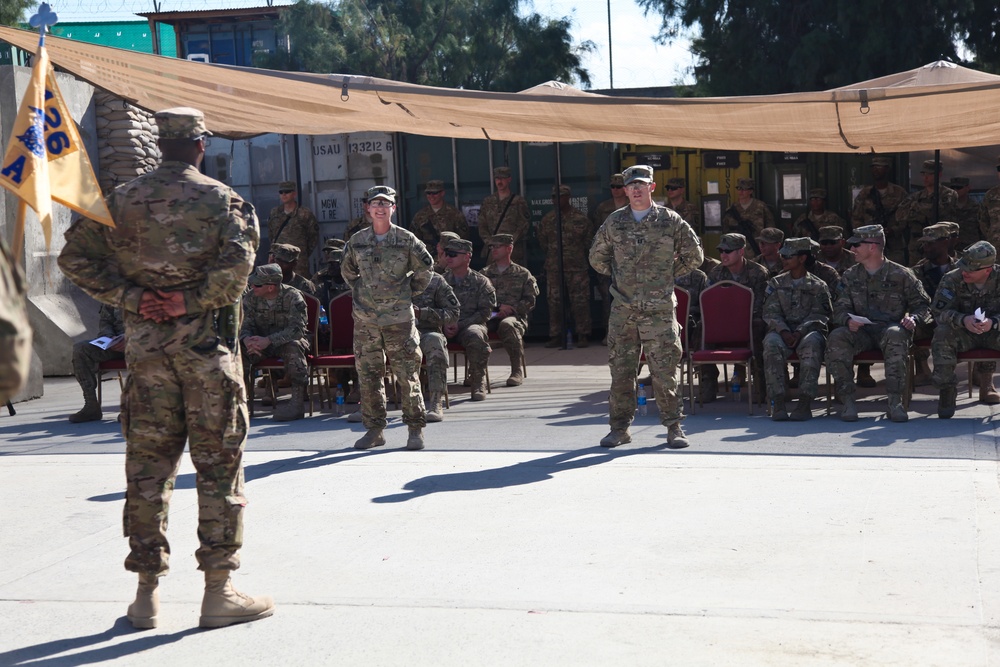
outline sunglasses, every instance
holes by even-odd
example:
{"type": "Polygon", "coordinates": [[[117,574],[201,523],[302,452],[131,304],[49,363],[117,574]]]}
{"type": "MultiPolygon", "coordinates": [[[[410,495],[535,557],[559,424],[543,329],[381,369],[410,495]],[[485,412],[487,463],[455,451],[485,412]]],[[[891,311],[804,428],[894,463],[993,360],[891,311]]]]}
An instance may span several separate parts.
{"type": "Polygon", "coordinates": [[[823,240],[819,241],[820,245],[835,245],[840,242],[838,241],[840,240],[834,240],[826,239],[828,240],[823,240]]]}
{"type": "Polygon", "coordinates": [[[450,258],[454,258],[466,253],[455,252],[457,251],[446,250],[444,254],[445,254],[446,257],[450,258]]]}
{"type": "Polygon", "coordinates": [[[720,248],[717,248],[717,251],[721,254],[729,254],[735,252],[736,252],[736,250],[732,250],[720,248]]]}
{"type": "Polygon", "coordinates": [[[859,241],[861,242],[852,243],[850,244],[850,248],[856,248],[863,244],[876,245],[882,245],[878,243],[870,241],[859,241]]]}
{"type": "Polygon", "coordinates": [[[295,191],[291,190],[284,189],[282,190],[278,190],[279,194],[288,194],[293,192],[295,191]]]}

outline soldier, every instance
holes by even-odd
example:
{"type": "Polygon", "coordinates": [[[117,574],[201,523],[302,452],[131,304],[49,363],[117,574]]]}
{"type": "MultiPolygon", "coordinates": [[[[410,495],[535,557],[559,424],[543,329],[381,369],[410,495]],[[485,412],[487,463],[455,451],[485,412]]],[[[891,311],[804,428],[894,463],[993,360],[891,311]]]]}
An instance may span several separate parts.
{"type": "Polygon", "coordinates": [[[807,261],[807,271],[825,282],[832,295],[840,278],[838,271],[826,264],[819,262],[817,258],[820,252],[821,248],[820,244],[810,238],[810,246],[814,261],[807,261]]]}
{"type": "Polygon", "coordinates": [[[345,242],[356,233],[372,225],[372,219],[369,213],[367,194],[361,198],[362,214],[349,223],[346,227],[343,239],[345,242]]]}
{"type": "Polygon", "coordinates": [[[831,327],[835,327],[828,338],[826,362],[835,383],[836,391],[843,401],[842,421],[855,421],[859,418],[855,400],[855,387],[851,370],[854,355],[865,350],[880,349],[884,355],[889,419],[895,422],[904,422],[909,419],[901,401],[906,385],[908,353],[914,330],[919,322],[926,322],[929,314],[929,298],[920,283],[910,270],[886,259],[883,254],[885,242],[884,232],[880,224],[858,227],[848,242],[854,251],[859,264],[843,272],[835,299],[831,327]]]}
{"type": "Polygon", "coordinates": [[[350,290],[350,286],[344,281],[341,270],[343,255],[344,241],[337,239],[329,239],[325,244],[322,250],[323,262],[324,266],[314,274],[310,282],[316,287],[316,296],[324,307],[328,306],[330,301],[335,297],[350,290]]]}
{"type": "Polygon", "coordinates": [[[464,239],[469,239],[469,231],[467,222],[461,211],[445,202],[444,181],[435,179],[427,182],[424,190],[428,205],[417,212],[412,221],[410,228],[413,234],[429,248],[435,247],[438,243],[442,232],[447,231],[454,232],[464,239]]]}
{"type": "Polygon", "coordinates": [[[853,253],[845,247],[844,230],[836,226],[826,226],[819,229],[819,241],[820,251],[817,257],[817,262],[829,266],[841,274],[856,263],[853,253]]]}
{"type": "Polygon", "coordinates": [[[523,382],[522,360],[524,352],[523,337],[528,328],[528,320],[539,293],[537,283],[529,270],[512,261],[514,238],[508,234],[497,234],[489,240],[492,262],[482,272],[490,281],[496,292],[497,311],[493,313],[487,325],[488,332],[498,334],[509,357],[511,373],[506,382],[506,386],[520,386],[523,382]]]}
{"type": "Polygon", "coordinates": [[[676,177],[668,179],[666,187],[667,193],[667,206],[676,212],[696,231],[699,227],[698,222],[699,212],[696,206],[685,198],[686,188],[686,182],[684,178],[676,177]]]}
{"type": "Polygon", "coordinates": [[[957,353],[976,348],[1000,350],[1000,275],[996,261],[996,249],[989,242],[979,241],[966,249],[956,264],[956,268],[943,277],[934,298],[932,310],[937,323],[932,342],[932,352],[934,360],[934,381],[939,390],[938,417],[944,419],[954,416],[956,404],[956,375],[957,353]]]}
{"type": "Polygon", "coordinates": [[[957,222],[949,221],[943,221],[937,224],[940,224],[945,226],[950,230],[948,250],[949,254],[953,257],[957,257],[960,250],[964,250],[965,246],[961,248],[957,248],[961,231],[961,227],[957,222]]]}
{"type": "Polygon", "coordinates": [[[763,316],[769,331],[763,340],[763,362],[768,394],[773,406],[771,418],[775,421],[804,421],[812,418],[811,405],[818,393],[818,384],[828,323],[832,310],[830,293],[825,283],[807,271],[807,265],[814,262],[810,237],[787,239],[780,251],[786,272],[770,279],[767,285],[763,316]],[[786,410],[785,399],[785,371],[789,354],[796,351],[800,364],[799,401],[790,418],[786,410]]]}
{"type": "Polygon", "coordinates": [[[318,243],[319,233],[318,222],[314,214],[307,208],[300,206],[297,200],[297,184],[293,181],[286,181],[279,184],[279,196],[282,203],[270,211],[267,224],[270,244],[285,243],[298,247],[301,251],[295,266],[296,272],[304,276],[310,275],[309,261],[318,243]]]}
{"type": "Polygon", "coordinates": [[[908,266],[915,262],[920,255],[919,240],[923,228],[942,220],[954,220],[954,206],[957,201],[957,193],[940,182],[941,165],[934,160],[924,160],[921,172],[924,187],[919,191],[909,194],[901,203],[896,213],[896,227],[891,230],[894,234],[901,232],[903,240],[907,244],[904,250],[902,265],[908,266]],[[935,192],[935,183],[937,175],[939,193],[935,192]]]}
{"type": "MultiPolygon", "coordinates": [[[[874,224],[882,225],[884,229],[893,230],[897,229],[897,209],[908,193],[906,189],[888,181],[892,160],[885,156],[874,156],[871,161],[871,170],[874,183],[870,186],[864,186],[854,200],[851,215],[852,228],[874,224]]],[[[886,255],[897,262],[903,259],[903,244],[901,238],[896,238],[894,234],[887,241],[886,255]]],[[[842,275],[847,268],[835,267],[842,275]]]]}
{"type": "Polygon", "coordinates": [[[514,239],[514,262],[524,264],[526,260],[526,244],[529,227],[530,214],[528,205],[524,198],[511,190],[512,173],[510,167],[503,166],[494,168],[493,173],[496,192],[485,197],[481,205],[478,217],[478,229],[484,244],[482,255],[489,263],[490,259],[490,249],[488,245],[490,238],[498,234],[510,234],[514,239]]]}
{"type": "Polygon", "coordinates": [[[427,368],[428,402],[426,422],[439,422],[443,420],[444,398],[447,387],[447,374],[449,366],[449,357],[447,349],[447,341],[443,333],[444,327],[456,323],[460,314],[460,304],[451,287],[439,273],[432,273],[430,284],[423,292],[413,298],[414,313],[420,338],[420,345],[427,368]]]}
{"type": "Polygon", "coordinates": [[[277,264],[282,269],[282,283],[295,288],[301,292],[316,297],[318,290],[316,285],[304,276],[297,273],[296,269],[300,255],[300,249],[294,245],[281,243],[271,244],[270,257],[271,263],[277,264]]]}
{"type": "MultiPolygon", "coordinates": [[[[1000,185],[992,187],[987,191],[980,205],[979,212],[979,224],[980,234],[983,239],[988,241],[996,248],[1000,242],[1000,185]]],[[[1000,177],[1000,157],[998,157],[996,168],[999,179],[1000,177]]]]}
{"type": "Polygon", "coordinates": [[[544,271],[546,277],[550,340],[545,345],[549,348],[560,347],[563,343],[563,304],[562,285],[565,284],[577,336],[577,347],[588,347],[591,330],[590,297],[590,285],[587,255],[593,235],[590,221],[570,204],[571,188],[565,184],[553,188],[553,198],[557,201],[561,214],[562,236],[562,280],[560,280],[558,246],[555,210],[549,212],[541,220],[537,233],[538,242],[545,255],[544,271]]]}
{"type": "Polygon", "coordinates": [[[448,268],[444,275],[460,304],[460,313],[457,322],[444,326],[444,333],[447,338],[462,345],[468,360],[469,383],[472,401],[483,401],[486,396],[486,369],[492,349],[488,341],[487,321],[497,309],[495,288],[484,275],[470,268],[472,249],[472,242],[462,239],[449,241],[446,247],[446,260],[448,268]]]}
{"type": "Polygon", "coordinates": [[[234,310],[252,268],[259,237],[254,209],[229,187],[198,172],[208,134],[201,111],[189,108],[174,108],[155,113],[162,161],[158,168],[116,188],[105,200],[117,225],[114,229],[83,218],[69,228],[58,265],[69,279],[103,303],[123,309],[126,335],[126,357],[130,373],[122,400],[122,430],[127,443],[125,529],[131,548],[124,567],[139,574],[138,593],[126,616],[139,629],[158,625],[158,577],[167,574],[170,549],[166,537],[169,498],[186,442],[198,476],[199,548],[195,553],[206,583],[199,624],[207,628],[263,619],[275,611],[271,597],[249,597],[233,589],[229,572],[238,568],[245,500],[242,464],[248,421],[240,357],[224,343],[236,333],[228,329],[237,318],[234,310]]]}
{"type": "Polygon", "coordinates": [[[28,374],[31,354],[32,332],[28,322],[23,275],[14,260],[4,240],[0,237],[0,403],[6,403],[23,388],[28,374]]]}
{"type": "Polygon", "coordinates": [[[956,192],[957,198],[953,206],[953,220],[959,227],[957,242],[958,249],[963,250],[981,239],[979,225],[979,203],[970,197],[971,188],[970,179],[966,177],[953,177],[948,186],[956,192]]]}
{"type": "Polygon", "coordinates": [[[412,304],[412,295],[421,293],[429,285],[433,259],[422,242],[411,233],[390,222],[395,209],[396,191],[388,186],[375,186],[368,190],[369,211],[373,220],[372,227],[359,231],[348,240],[341,269],[344,278],[352,288],[354,325],[354,352],[361,385],[361,413],[367,433],[354,444],[355,449],[365,450],[385,444],[384,429],[387,424],[384,379],[387,356],[401,388],[403,407],[403,422],[408,425],[407,450],[424,449],[425,409],[421,392],[419,373],[422,357],[412,304]]]}
{"type": "MultiPolygon", "coordinates": [[[[282,283],[282,269],[277,263],[259,266],[249,279],[253,292],[243,301],[243,319],[239,336],[242,346],[244,368],[249,372],[254,364],[265,358],[278,357],[284,361],[284,376],[291,387],[291,398],[274,410],[273,421],[293,421],[304,417],[304,400],[309,377],[306,355],[311,350],[307,334],[307,307],[300,290],[282,283]]],[[[246,387],[252,386],[248,378],[246,387]]]]}
{"type": "Polygon", "coordinates": [[[783,258],[778,254],[784,240],[784,234],[780,229],[774,228],[766,228],[760,232],[756,239],[760,250],[759,255],[753,260],[764,268],[768,273],[769,278],[775,276],[783,271],[783,258]]]}
{"type": "MultiPolygon", "coordinates": [[[[730,280],[750,288],[754,292],[753,325],[756,358],[759,366],[762,362],[762,340],[767,328],[762,316],[765,292],[769,273],[761,265],[747,259],[745,254],[746,240],[742,234],[731,233],[722,235],[717,249],[722,259],[720,265],[708,273],[708,286],[726,280],[730,280]]],[[[701,366],[701,377],[699,388],[702,402],[713,402],[718,394],[718,368],[712,365],[701,366]]],[[[763,382],[754,391],[761,391],[763,382]]],[[[744,371],[743,378],[747,377],[744,371]]]]}
{"type": "Polygon", "coordinates": [[[106,349],[93,344],[90,339],[75,343],[72,352],[72,364],[75,377],[83,392],[85,403],[82,409],[68,417],[68,422],[77,423],[101,420],[103,418],[102,409],[97,397],[98,372],[100,363],[107,361],[124,359],[125,342],[124,337],[125,327],[120,309],[101,303],[99,313],[99,324],[98,337],[112,338],[112,342],[106,349]]]}
{"type": "MultiPolygon", "coordinates": [[[[622,174],[616,173],[611,176],[609,186],[612,197],[601,202],[595,210],[592,220],[592,229],[597,229],[614,211],[629,205],[629,201],[624,189],[624,180],[622,174]]],[[[602,346],[607,344],[607,326],[610,314],[611,301],[610,292],[611,281],[609,276],[598,274],[597,280],[602,302],[602,320],[599,324],[605,328],[605,335],[601,342],[602,346]]]]}
{"type": "Polygon", "coordinates": [[[612,379],[609,397],[610,433],[601,440],[601,446],[611,448],[631,442],[630,428],[636,407],[636,374],[640,357],[644,352],[651,372],[662,424],[667,427],[667,446],[676,449],[687,447],[689,443],[682,429],[683,405],[677,393],[677,373],[682,350],[675,314],[674,276],[688,274],[702,263],[701,243],[694,231],[676,212],[654,203],[651,196],[655,188],[652,167],[641,165],[627,168],[623,175],[630,206],[611,215],[598,230],[589,254],[590,263],[599,273],[611,276],[613,300],[608,336],[609,364],[612,379]]]}
{"type": "Polygon", "coordinates": [[[820,228],[827,226],[833,226],[844,229],[846,222],[834,212],[827,210],[827,191],[823,188],[814,188],[809,191],[809,211],[799,216],[793,224],[792,233],[798,236],[805,236],[818,241],[820,228]]]}
{"type": "Polygon", "coordinates": [[[446,252],[445,247],[450,240],[458,240],[462,237],[453,232],[446,231],[441,233],[440,237],[435,247],[436,253],[436,257],[434,267],[434,271],[441,274],[447,271],[446,252]]]}
{"type": "Polygon", "coordinates": [[[724,233],[731,232],[742,234],[749,242],[751,249],[746,251],[746,257],[751,259],[760,253],[756,245],[756,237],[766,228],[775,226],[774,217],[769,207],[761,200],[754,198],[755,182],[752,178],[740,178],[737,182],[737,201],[726,210],[723,216],[722,223],[724,233]]]}
{"type": "MultiPolygon", "coordinates": [[[[951,239],[951,227],[944,222],[924,227],[920,242],[924,257],[911,268],[928,295],[935,294],[942,276],[954,269],[955,258],[948,253],[951,239]]],[[[928,362],[930,350],[916,345],[912,353],[916,364],[916,373],[914,379],[914,386],[921,386],[931,383],[931,373],[928,362]]],[[[914,333],[914,340],[925,340],[933,335],[933,323],[920,323],[914,333]]]]}

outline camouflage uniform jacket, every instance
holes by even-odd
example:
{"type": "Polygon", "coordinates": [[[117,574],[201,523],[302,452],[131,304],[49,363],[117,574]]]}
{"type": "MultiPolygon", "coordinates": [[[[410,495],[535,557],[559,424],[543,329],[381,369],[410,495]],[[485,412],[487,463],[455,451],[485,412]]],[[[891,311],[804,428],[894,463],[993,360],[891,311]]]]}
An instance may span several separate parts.
{"type": "Polygon", "coordinates": [[[613,308],[626,308],[641,312],[655,312],[668,317],[675,307],[674,289],[676,276],[688,274],[699,267],[703,260],[703,252],[699,239],[691,227],[675,211],[654,203],[642,220],[636,222],[630,207],[619,209],[607,219],[597,232],[589,254],[590,263],[598,273],[612,276],[610,291],[613,297],[613,308]]]}
{"type": "Polygon", "coordinates": [[[622,206],[618,206],[615,202],[614,198],[606,200],[599,203],[595,210],[593,220],[592,219],[594,229],[599,228],[610,215],[620,208],[629,206],[628,201],[622,206]]]}
{"type": "Polygon", "coordinates": [[[833,318],[830,323],[832,327],[846,326],[851,314],[863,316],[877,324],[896,325],[908,312],[918,323],[930,321],[930,299],[920,283],[909,269],[886,259],[884,263],[874,275],[869,275],[864,265],[858,264],[843,272],[836,291],[833,318]]]}
{"type": "Polygon", "coordinates": [[[722,221],[723,227],[722,233],[741,233],[749,239],[751,235],[739,224],[737,213],[746,221],[750,223],[754,230],[752,236],[756,237],[765,227],[775,227],[775,220],[769,207],[761,200],[753,198],[745,210],[738,202],[731,205],[724,213],[722,221]]]}
{"type": "Polygon", "coordinates": [[[251,295],[243,300],[243,320],[239,336],[241,340],[251,336],[269,337],[271,346],[278,347],[290,342],[299,341],[308,349],[307,328],[308,315],[306,303],[299,290],[287,285],[281,284],[276,298],[268,299],[251,295]]]}
{"type": "Polygon", "coordinates": [[[356,233],[361,230],[372,226],[372,219],[367,214],[363,214],[349,223],[346,228],[343,238],[344,242],[348,240],[356,233]]]}
{"type": "MultiPolygon", "coordinates": [[[[568,272],[588,272],[587,254],[593,235],[592,227],[589,219],[575,208],[571,208],[569,212],[562,212],[562,231],[563,271],[568,272]]],[[[537,231],[537,237],[540,247],[545,253],[544,269],[549,275],[556,276],[558,271],[558,250],[556,228],[556,213],[553,209],[542,218],[537,231]]]]}
{"type": "Polygon", "coordinates": [[[463,239],[469,239],[469,231],[467,222],[461,211],[446,203],[436,213],[429,205],[422,208],[414,217],[409,230],[429,248],[435,248],[440,239],[440,234],[445,231],[450,231],[456,233],[463,239]]]}
{"type": "Polygon", "coordinates": [[[349,239],[345,248],[341,268],[342,276],[352,289],[354,320],[364,320],[383,326],[413,321],[412,296],[421,293],[430,282],[433,260],[426,248],[413,234],[392,224],[384,239],[379,243],[372,227],[360,231],[349,239]]]}
{"type": "Polygon", "coordinates": [[[848,231],[845,221],[838,215],[832,211],[826,210],[821,215],[816,215],[811,211],[804,213],[797,218],[792,227],[792,237],[808,237],[818,241],[819,231],[820,228],[826,226],[834,226],[839,227],[848,231]]]}
{"type": "Polygon", "coordinates": [[[879,192],[884,218],[879,218],[878,209],[872,197],[871,193],[873,186],[864,186],[854,200],[851,215],[851,221],[853,228],[873,224],[881,224],[887,231],[894,228],[896,212],[900,204],[909,194],[903,187],[889,182],[884,193],[879,192]]]}
{"type": "Polygon", "coordinates": [[[699,216],[699,210],[694,204],[687,200],[682,200],[675,206],[668,201],[667,206],[679,214],[684,221],[688,223],[692,228],[696,228],[699,216]]]}
{"type": "Polygon", "coordinates": [[[979,211],[979,227],[982,238],[986,240],[996,247],[1000,247],[1000,184],[987,191],[981,204],[979,211]]]}
{"type": "Polygon", "coordinates": [[[981,308],[987,317],[993,321],[995,326],[1000,326],[1000,265],[994,265],[983,289],[981,290],[972,285],[965,283],[960,270],[951,271],[942,278],[934,297],[932,310],[936,323],[940,326],[948,326],[954,329],[964,330],[963,320],[965,316],[974,315],[976,308],[981,308]]]}
{"type": "Polygon", "coordinates": [[[309,209],[299,206],[290,214],[285,213],[283,206],[280,205],[271,209],[267,223],[270,243],[286,243],[298,247],[301,252],[298,266],[302,265],[304,259],[307,265],[308,260],[317,245],[319,234],[318,222],[315,216],[309,209]],[[286,218],[288,222],[284,225],[286,218]]]}
{"type": "Polygon", "coordinates": [[[932,264],[925,258],[916,263],[911,269],[924,288],[925,292],[929,295],[934,295],[944,275],[955,269],[955,257],[946,265],[942,267],[932,264]]]}
{"type": "Polygon", "coordinates": [[[527,203],[523,197],[513,192],[501,201],[496,193],[486,196],[481,205],[478,216],[478,225],[480,236],[484,241],[497,234],[511,234],[514,238],[515,249],[524,243],[528,231],[530,215],[527,203]]]}
{"type": "Polygon", "coordinates": [[[827,286],[830,294],[833,295],[840,278],[840,274],[830,266],[816,261],[812,267],[808,269],[808,272],[822,280],[827,286]]]}
{"type": "Polygon", "coordinates": [[[60,269],[76,284],[99,301],[123,309],[126,330],[126,357],[131,360],[151,358],[211,343],[217,339],[216,310],[237,303],[253,265],[259,235],[254,208],[229,187],[200,173],[193,165],[177,161],[165,161],[155,170],[116,188],[105,200],[117,226],[113,228],[85,219],[77,220],[65,234],[66,243],[59,258],[60,269]],[[147,289],[182,292],[187,313],[160,324],[139,315],[140,298],[147,289]]]}
{"type": "Polygon", "coordinates": [[[515,263],[511,263],[505,271],[500,272],[494,263],[488,266],[481,272],[492,284],[496,292],[496,301],[498,306],[506,304],[513,307],[519,320],[526,326],[529,314],[535,305],[539,290],[535,279],[528,269],[515,263]]]}
{"type": "Polygon", "coordinates": [[[285,284],[295,288],[302,292],[311,296],[317,296],[318,290],[316,284],[301,275],[294,273],[291,279],[287,282],[283,281],[283,284],[285,284]]]}
{"type": "Polygon", "coordinates": [[[320,270],[312,277],[311,282],[316,285],[317,291],[316,296],[320,299],[322,307],[328,307],[331,300],[346,291],[350,291],[350,287],[342,278],[338,270],[335,274],[328,265],[320,270]]]}
{"type": "Polygon", "coordinates": [[[121,310],[102,303],[99,310],[99,324],[98,337],[108,337],[112,338],[124,333],[125,329],[123,318],[121,310]]]}
{"type": "Polygon", "coordinates": [[[958,223],[960,228],[957,249],[961,251],[977,241],[981,240],[979,222],[980,205],[973,199],[967,198],[965,202],[956,201],[953,207],[954,222],[958,223]]]}
{"type": "MultiPolygon", "coordinates": [[[[954,221],[954,208],[958,197],[955,191],[941,184],[940,189],[940,202],[938,206],[938,217],[934,219],[934,194],[925,188],[910,194],[900,205],[896,213],[896,227],[892,229],[886,229],[887,242],[890,237],[890,232],[895,233],[903,232],[903,240],[909,238],[909,256],[912,263],[920,254],[920,248],[919,241],[924,227],[939,221],[954,221]]],[[[886,245],[891,246],[891,242],[886,245]]]]}
{"type": "Polygon", "coordinates": [[[433,273],[428,287],[420,294],[413,297],[413,305],[420,310],[416,326],[421,333],[434,332],[441,333],[445,325],[457,323],[460,313],[460,304],[451,287],[440,274],[433,273]]]}
{"type": "Polygon", "coordinates": [[[482,274],[470,268],[465,278],[459,279],[449,269],[442,278],[452,287],[455,296],[460,304],[460,313],[457,323],[460,332],[472,324],[486,324],[497,307],[495,289],[488,279],[482,274]]]}
{"type": "Polygon", "coordinates": [[[729,280],[750,288],[754,294],[753,318],[758,320],[762,319],[763,306],[765,299],[765,291],[769,277],[766,269],[755,262],[744,259],[744,270],[736,276],[727,268],[721,264],[711,270],[708,274],[709,286],[725,280],[729,280]]]}
{"type": "Polygon", "coordinates": [[[763,317],[768,326],[768,330],[778,333],[789,331],[793,333],[801,332],[803,336],[815,330],[826,335],[830,316],[832,312],[832,304],[829,290],[824,282],[816,276],[806,272],[800,283],[796,285],[790,273],[786,272],[769,280],[766,287],[763,317]]]}

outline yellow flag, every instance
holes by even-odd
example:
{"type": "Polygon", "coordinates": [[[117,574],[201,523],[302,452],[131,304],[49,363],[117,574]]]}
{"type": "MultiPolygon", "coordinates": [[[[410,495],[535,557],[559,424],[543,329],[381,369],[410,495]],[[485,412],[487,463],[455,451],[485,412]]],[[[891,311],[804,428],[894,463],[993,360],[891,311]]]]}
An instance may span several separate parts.
{"type": "Polygon", "coordinates": [[[91,219],[113,227],[114,223],[102,197],[99,185],[74,121],[60,93],[45,49],[42,45],[38,51],[30,82],[14,125],[6,154],[0,167],[0,184],[10,190],[35,210],[42,226],[47,249],[51,241],[51,199],[57,201],[91,219]]]}

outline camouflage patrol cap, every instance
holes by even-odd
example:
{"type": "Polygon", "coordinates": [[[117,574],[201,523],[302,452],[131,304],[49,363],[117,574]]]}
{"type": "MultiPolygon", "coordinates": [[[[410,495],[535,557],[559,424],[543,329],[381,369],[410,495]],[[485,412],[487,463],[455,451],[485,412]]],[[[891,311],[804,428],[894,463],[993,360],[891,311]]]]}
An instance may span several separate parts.
{"type": "Polygon", "coordinates": [[[814,188],[809,191],[809,199],[818,198],[826,200],[828,198],[826,189],[822,188],[814,188]]]}
{"type": "Polygon", "coordinates": [[[557,186],[553,186],[552,192],[553,196],[557,195],[562,196],[567,196],[571,195],[571,190],[570,186],[566,185],[559,185],[557,186]]]}
{"type": "Polygon", "coordinates": [[[961,256],[954,266],[961,271],[970,272],[993,266],[996,261],[996,250],[993,245],[986,241],[978,241],[964,250],[961,256]]]}
{"type": "Polygon", "coordinates": [[[961,229],[960,225],[956,222],[947,221],[943,221],[937,224],[945,225],[949,230],[951,237],[956,238],[960,235],[961,229]]]}
{"type": "Polygon", "coordinates": [[[502,246],[513,245],[514,241],[513,235],[509,234],[496,234],[491,237],[489,241],[489,246],[502,246]]]}
{"type": "Polygon", "coordinates": [[[844,238],[844,231],[841,227],[835,226],[823,226],[818,231],[819,240],[839,240],[844,238]]]}
{"type": "Polygon", "coordinates": [[[446,250],[458,253],[472,254],[473,249],[472,242],[464,239],[458,238],[460,239],[449,239],[444,246],[446,250]]]}
{"type": "Polygon", "coordinates": [[[448,241],[453,240],[458,240],[462,238],[456,233],[449,231],[445,231],[440,233],[439,239],[442,246],[446,245],[448,241]]]}
{"type": "Polygon", "coordinates": [[[189,107],[174,107],[157,112],[154,116],[158,131],[159,139],[177,139],[181,140],[188,139],[194,140],[206,136],[213,136],[206,127],[203,113],[197,109],[189,107]]]}
{"type": "Polygon", "coordinates": [[[290,191],[295,192],[297,189],[297,183],[294,181],[284,181],[278,184],[278,188],[279,192],[284,191],[290,191]]]}
{"type": "Polygon", "coordinates": [[[667,187],[684,188],[685,186],[685,179],[678,177],[674,177],[667,180],[667,187]]]}
{"type": "Polygon", "coordinates": [[[921,174],[933,174],[942,171],[944,165],[932,159],[923,161],[921,170],[920,171],[921,174]]]}
{"type": "Polygon", "coordinates": [[[494,168],[493,173],[493,178],[512,178],[512,173],[511,168],[507,166],[501,166],[494,168]]]}
{"type": "Polygon", "coordinates": [[[944,223],[937,223],[931,225],[925,226],[922,231],[922,235],[919,239],[920,242],[931,242],[943,239],[948,239],[951,235],[951,230],[949,226],[944,223]]]}
{"type": "Polygon", "coordinates": [[[258,267],[249,277],[249,284],[256,286],[271,284],[279,285],[282,281],[282,270],[280,266],[276,264],[266,264],[258,267]]]}
{"type": "Polygon", "coordinates": [[[622,173],[617,173],[610,176],[609,186],[624,186],[624,177],[622,173]]]}
{"type": "Polygon", "coordinates": [[[375,186],[370,188],[366,192],[366,199],[370,202],[376,199],[383,199],[395,204],[396,200],[396,191],[392,188],[388,186],[375,186]]]}
{"type": "Polygon", "coordinates": [[[640,181],[650,183],[654,182],[654,172],[653,168],[647,165],[635,165],[624,170],[623,173],[624,186],[636,181],[640,181]]]}
{"type": "Polygon", "coordinates": [[[877,223],[856,228],[853,235],[847,241],[848,245],[865,241],[878,243],[884,247],[885,243],[885,237],[883,227],[877,223]]]}
{"type": "Polygon", "coordinates": [[[425,194],[443,192],[445,188],[443,180],[434,179],[432,180],[428,180],[425,185],[424,190],[425,194]]]}
{"type": "Polygon", "coordinates": [[[781,243],[784,239],[784,233],[780,229],[771,227],[769,228],[765,228],[757,235],[756,240],[768,243],[781,243]]]}
{"type": "Polygon", "coordinates": [[[871,161],[871,165],[873,166],[890,167],[892,164],[892,159],[887,156],[874,156],[871,161]]]}
{"type": "Polygon", "coordinates": [[[805,237],[793,238],[785,240],[783,245],[779,251],[779,254],[784,257],[791,257],[800,254],[811,254],[812,250],[812,239],[805,237]]]}
{"type": "Polygon", "coordinates": [[[746,247],[746,239],[744,235],[737,233],[728,233],[721,237],[717,247],[718,250],[732,251],[742,249],[746,247]]]}
{"type": "Polygon", "coordinates": [[[970,186],[970,179],[966,177],[953,177],[948,185],[950,187],[955,190],[970,186]]]}
{"type": "Polygon", "coordinates": [[[323,250],[325,251],[329,249],[342,249],[346,246],[346,242],[344,240],[336,238],[329,238],[324,244],[323,250]]]}
{"type": "Polygon", "coordinates": [[[276,260],[284,262],[293,262],[297,260],[301,252],[299,247],[290,244],[280,243],[275,243],[270,246],[270,252],[276,260]]]}
{"type": "Polygon", "coordinates": [[[748,178],[739,178],[737,181],[737,190],[755,190],[755,184],[754,179],[748,178]]]}

